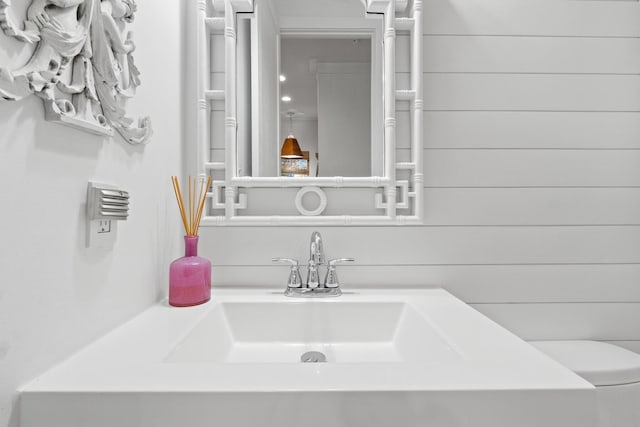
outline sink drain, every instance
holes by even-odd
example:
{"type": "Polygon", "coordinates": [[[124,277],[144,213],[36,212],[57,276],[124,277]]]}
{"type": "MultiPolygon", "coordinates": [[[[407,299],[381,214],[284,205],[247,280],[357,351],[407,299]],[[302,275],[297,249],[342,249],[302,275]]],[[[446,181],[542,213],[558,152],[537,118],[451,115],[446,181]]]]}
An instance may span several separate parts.
{"type": "Polygon", "coordinates": [[[310,352],[305,352],[301,357],[301,362],[306,363],[317,363],[326,362],[326,357],[322,352],[316,351],[308,351],[310,352]]]}

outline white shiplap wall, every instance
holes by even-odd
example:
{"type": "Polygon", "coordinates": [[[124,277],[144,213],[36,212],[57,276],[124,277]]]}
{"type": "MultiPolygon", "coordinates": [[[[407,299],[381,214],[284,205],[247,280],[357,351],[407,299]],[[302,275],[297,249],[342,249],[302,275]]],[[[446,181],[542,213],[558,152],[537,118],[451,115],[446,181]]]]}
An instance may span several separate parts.
{"type": "MultiPolygon", "coordinates": [[[[354,256],[357,264],[339,267],[344,287],[441,285],[526,339],[592,339],[612,341],[640,350],[640,4],[634,2],[546,0],[424,0],[425,163],[425,226],[409,227],[315,227],[323,233],[328,257],[354,256]]],[[[230,227],[201,229],[201,252],[214,262],[214,282],[218,285],[284,286],[286,267],[270,265],[272,256],[308,257],[308,238],[313,227],[230,227]]],[[[409,40],[399,36],[398,87],[407,79],[408,59],[402,53],[409,40]]],[[[406,112],[399,111],[399,147],[408,144],[406,112]]]]}

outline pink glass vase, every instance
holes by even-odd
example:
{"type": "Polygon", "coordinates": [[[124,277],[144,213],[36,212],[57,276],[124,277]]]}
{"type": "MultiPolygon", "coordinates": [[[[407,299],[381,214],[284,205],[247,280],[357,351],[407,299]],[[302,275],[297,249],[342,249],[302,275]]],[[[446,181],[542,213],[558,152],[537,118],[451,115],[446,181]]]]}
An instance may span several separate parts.
{"type": "Polygon", "coordinates": [[[211,264],[209,260],[197,255],[198,236],[185,236],[185,256],[175,260],[170,264],[169,304],[173,306],[177,306],[181,307],[202,304],[210,299],[211,287],[211,264]]]}

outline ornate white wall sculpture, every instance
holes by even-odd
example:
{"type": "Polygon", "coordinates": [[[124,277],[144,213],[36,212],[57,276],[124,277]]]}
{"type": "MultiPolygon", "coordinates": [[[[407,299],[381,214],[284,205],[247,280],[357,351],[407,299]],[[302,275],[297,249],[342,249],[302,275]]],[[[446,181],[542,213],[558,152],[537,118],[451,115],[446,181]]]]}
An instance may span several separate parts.
{"type": "Polygon", "coordinates": [[[4,33],[21,41],[35,46],[33,54],[26,64],[13,71],[0,66],[0,97],[6,100],[19,100],[34,94],[43,99],[46,119],[102,135],[113,135],[115,129],[130,144],[146,144],[152,132],[150,120],[147,116],[136,121],[125,114],[126,100],[134,95],[136,87],[140,84],[139,72],[133,61],[132,53],[135,49],[131,33],[127,27],[132,21],[137,8],[134,0],[30,0],[23,26],[18,24],[11,7],[11,0],[0,0],[0,26],[4,33]]]}

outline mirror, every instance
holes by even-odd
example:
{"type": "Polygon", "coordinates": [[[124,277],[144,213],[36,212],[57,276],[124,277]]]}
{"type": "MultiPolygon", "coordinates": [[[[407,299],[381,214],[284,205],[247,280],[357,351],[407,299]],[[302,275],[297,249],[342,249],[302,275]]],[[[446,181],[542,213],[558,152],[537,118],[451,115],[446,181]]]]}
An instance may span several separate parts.
{"type": "Polygon", "coordinates": [[[211,175],[213,181],[202,225],[391,225],[420,224],[423,216],[422,65],[422,1],[385,0],[197,0],[194,50],[198,109],[194,131],[197,144],[193,151],[199,174],[211,175]],[[396,127],[402,138],[396,145],[396,127]],[[402,54],[396,62],[396,46],[402,54]],[[404,40],[397,42],[398,33],[404,40]]]}
{"type": "Polygon", "coordinates": [[[254,12],[247,16],[239,16],[238,35],[238,92],[245,105],[252,105],[251,111],[240,108],[238,116],[238,176],[266,177],[285,176],[295,177],[368,176],[382,175],[383,96],[380,81],[382,73],[381,14],[368,14],[361,0],[332,0],[320,2],[311,0],[259,0],[254,3],[254,12]],[[308,26],[312,17],[314,26],[308,26]]]}

